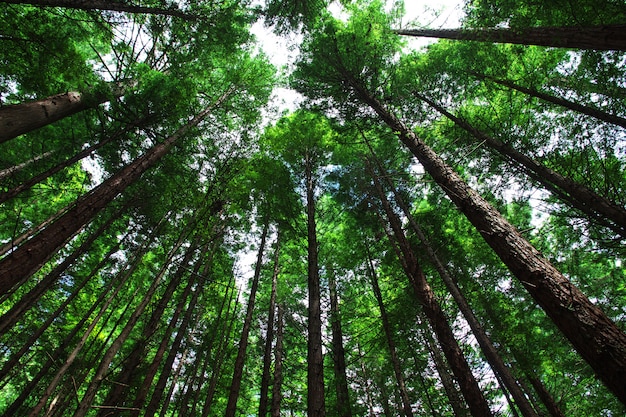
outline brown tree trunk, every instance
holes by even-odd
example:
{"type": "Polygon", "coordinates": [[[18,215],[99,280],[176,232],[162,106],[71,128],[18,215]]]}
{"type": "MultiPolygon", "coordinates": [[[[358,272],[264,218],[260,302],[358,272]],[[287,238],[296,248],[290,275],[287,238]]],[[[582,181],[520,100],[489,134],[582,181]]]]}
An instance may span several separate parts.
{"type": "Polygon", "coordinates": [[[227,417],[235,417],[237,410],[237,403],[240,391],[241,383],[246,356],[246,351],[248,343],[249,332],[251,327],[257,290],[263,262],[263,256],[265,249],[266,240],[269,228],[269,221],[266,220],[263,230],[257,256],[257,260],[249,296],[245,319],[239,343],[237,356],[235,361],[232,380],[226,410],[224,415],[227,417]]]}
{"type": "Polygon", "coordinates": [[[347,377],[346,372],[346,367],[345,350],[343,346],[343,334],[341,324],[341,319],[334,271],[328,268],[328,275],[331,310],[331,315],[332,347],[335,381],[337,408],[337,417],[350,417],[352,416],[347,377]]]}
{"type": "Polygon", "coordinates": [[[133,4],[129,2],[123,1],[89,0],[6,0],[5,3],[22,4],[29,4],[37,6],[52,7],[60,7],[87,10],[103,10],[124,12],[138,14],[150,14],[170,16],[190,20],[198,18],[175,7],[169,8],[146,7],[133,4]]]}
{"type": "Polygon", "coordinates": [[[21,135],[37,129],[87,109],[94,108],[100,104],[109,100],[109,95],[103,94],[92,95],[87,93],[73,92],[67,92],[36,101],[17,104],[0,107],[0,144],[21,135]]]}
{"type": "Polygon", "coordinates": [[[571,179],[560,174],[500,141],[475,128],[465,121],[449,112],[441,106],[419,93],[414,93],[414,95],[430,105],[457,125],[470,133],[479,140],[509,159],[521,165],[529,175],[551,190],[555,190],[558,195],[565,194],[566,200],[573,206],[593,218],[599,215],[614,223],[611,228],[626,238],[626,210],[609,200],[591,190],[582,184],[576,182],[571,179]]]}
{"type": "Polygon", "coordinates": [[[622,402],[626,403],[626,358],[626,334],[579,290],[553,266],[494,208],[475,191],[429,147],[367,91],[345,70],[340,69],[346,81],[364,103],[368,104],[394,132],[399,132],[400,139],[460,210],[481,234],[489,245],[568,339],[579,353],[591,366],[602,381],[622,402]]]}
{"type": "Polygon", "coordinates": [[[626,119],[603,111],[596,108],[583,105],[558,97],[529,88],[521,86],[509,81],[500,79],[482,74],[471,72],[470,74],[482,80],[488,80],[523,93],[540,99],[595,118],[602,121],[626,128],[626,119]]]}
{"type": "Polygon", "coordinates": [[[283,376],[282,372],[283,354],[284,321],[284,309],[280,301],[277,305],[277,318],[276,341],[274,352],[274,376],[272,392],[272,398],[270,412],[271,417],[280,417],[282,394],[282,386],[283,376]]]}
{"type": "Polygon", "coordinates": [[[36,162],[46,158],[54,154],[56,151],[48,151],[34,157],[28,160],[1,170],[0,171],[0,181],[8,177],[12,176],[21,171],[25,168],[35,163],[36,162]]]}
{"type": "Polygon", "coordinates": [[[403,231],[400,220],[391,207],[384,193],[380,182],[368,162],[368,168],[371,174],[377,193],[387,217],[400,251],[398,255],[403,268],[413,287],[416,297],[421,304],[424,312],[433,330],[437,336],[438,341],[458,382],[464,397],[474,417],[483,416],[493,416],[488,405],[457,342],[444,314],[431,289],[403,231]]]}
{"type": "Polygon", "coordinates": [[[316,181],[314,177],[313,164],[308,151],[305,160],[305,169],[307,225],[308,280],[308,330],[307,363],[308,367],[307,378],[308,383],[307,410],[308,417],[325,417],[324,381],[323,368],[322,335],[321,304],[321,296],[318,257],[318,249],[315,214],[315,193],[316,181]]]}
{"type": "Polygon", "coordinates": [[[367,251],[368,261],[368,267],[370,278],[370,282],[379,308],[382,325],[389,349],[392,365],[398,386],[399,393],[401,398],[403,408],[403,412],[406,417],[413,417],[412,406],[408,394],[401,364],[398,356],[392,330],[383,301],[376,273],[367,243],[365,245],[367,251]]]}
{"type": "Polygon", "coordinates": [[[213,405],[213,401],[216,390],[217,384],[221,374],[221,369],[226,355],[225,351],[227,345],[231,342],[230,337],[235,320],[238,315],[238,305],[237,300],[239,299],[240,291],[235,294],[234,287],[233,289],[231,299],[231,303],[229,303],[229,311],[230,309],[230,304],[234,303],[232,316],[229,319],[228,313],[225,321],[223,331],[221,335],[221,342],[216,353],[214,361],[215,363],[207,391],[207,394],[202,413],[202,417],[207,417],[210,413],[213,405]]]}
{"type": "Polygon", "coordinates": [[[392,192],[397,203],[409,221],[410,225],[422,244],[429,259],[439,274],[449,292],[452,296],[469,325],[493,371],[499,378],[514,398],[515,403],[525,417],[538,417],[535,411],[519,386],[515,378],[498,353],[490,339],[454,280],[435,252],[422,230],[410,212],[409,208],[400,195],[392,181],[382,165],[375,157],[373,150],[368,144],[382,178],[384,178],[392,192]]]}
{"type": "Polygon", "coordinates": [[[147,170],[153,166],[171,149],[173,145],[191,129],[203,120],[215,107],[220,105],[235,89],[230,87],[220,98],[197,115],[188,123],[179,129],[163,142],[156,145],[145,154],[124,168],[83,197],[69,210],[35,237],[23,244],[0,261],[0,294],[7,293],[16,285],[33,274],[39,269],[59,250],[62,245],[88,223],[121,192],[138,179],[147,170]]]}
{"type": "Polygon", "coordinates": [[[125,133],[145,123],[146,117],[133,123],[128,127],[122,131],[115,134],[105,139],[82,150],[70,158],[60,163],[41,173],[34,176],[28,180],[23,182],[17,186],[4,192],[0,192],[0,204],[13,198],[22,192],[27,190],[55,174],[63,169],[68,167],[82,159],[90,155],[95,151],[110,142],[117,139],[125,133]]]}
{"type": "Polygon", "coordinates": [[[272,278],[272,283],[268,313],[267,329],[264,348],[263,363],[259,403],[259,408],[258,417],[267,417],[269,401],[269,387],[271,379],[270,371],[271,365],[272,344],[274,337],[275,316],[276,304],[277,280],[279,272],[280,233],[277,235],[276,245],[274,259],[274,266],[272,278]]]}
{"type": "Polygon", "coordinates": [[[498,43],[509,43],[527,45],[534,45],[580,49],[607,50],[626,50],[626,25],[605,25],[603,26],[577,27],[533,27],[512,29],[502,28],[467,29],[424,29],[394,30],[396,34],[409,36],[478,41],[498,43]]]}

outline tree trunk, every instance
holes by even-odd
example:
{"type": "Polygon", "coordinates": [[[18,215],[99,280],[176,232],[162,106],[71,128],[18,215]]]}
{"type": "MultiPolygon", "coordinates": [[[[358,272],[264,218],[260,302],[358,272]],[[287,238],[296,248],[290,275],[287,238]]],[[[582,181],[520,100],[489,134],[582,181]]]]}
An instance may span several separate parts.
{"type": "Polygon", "coordinates": [[[626,51],[626,25],[605,25],[603,26],[577,27],[535,27],[511,29],[503,28],[463,29],[426,29],[394,30],[396,34],[409,36],[478,41],[498,43],[509,43],[527,45],[534,45],[580,49],[607,50],[626,51]]]}
{"type": "Polygon", "coordinates": [[[149,14],[170,16],[190,20],[196,19],[198,17],[174,7],[170,8],[146,7],[137,5],[124,1],[88,0],[7,0],[6,3],[19,4],[29,4],[37,6],[52,7],[58,7],[88,10],[103,10],[124,12],[138,14],[149,14]]]}
{"type": "Polygon", "coordinates": [[[220,98],[197,115],[163,142],[156,145],[144,155],[122,169],[117,173],[84,196],[70,209],[58,219],[35,237],[26,242],[0,261],[0,295],[9,292],[14,286],[30,276],[43,266],[62,245],[88,223],[119,194],[164,156],[180,138],[184,136],[189,130],[201,122],[215,107],[220,105],[235,90],[231,86],[220,98]]]}
{"type": "Polygon", "coordinates": [[[605,384],[622,402],[626,403],[626,359],[626,335],[596,306],[575,286],[569,281],[536,250],[504,217],[462,180],[460,176],[394,115],[387,110],[377,99],[364,89],[346,70],[341,73],[360,99],[371,107],[394,132],[399,132],[400,139],[460,210],[481,234],[489,245],[559,328],[605,384]]]}
{"type": "Polygon", "coordinates": [[[345,350],[343,346],[343,334],[341,324],[341,319],[334,271],[328,268],[328,275],[331,310],[331,314],[332,346],[336,393],[337,399],[337,413],[338,417],[350,417],[352,416],[347,377],[346,372],[346,367],[345,350]]]}
{"type": "Polygon", "coordinates": [[[460,388],[473,416],[492,416],[490,409],[457,342],[444,314],[431,289],[403,231],[399,218],[393,211],[384,193],[380,182],[368,162],[368,166],[377,192],[400,250],[399,256],[402,266],[414,289],[416,297],[421,304],[424,312],[433,330],[437,336],[438,341],[459,384],[460,388]]]}
{"type": "Polygon", "coordinates": [[[381,320],[388,346],[392,364],[399,392],[402,402],[404,415],[407,417],[413,417],[412,406],[408,394],[401,364],[398,356],[392,330],[383,301],[381,291],[378,282],[378,280],[367,242],[365,245],[368,257],[367,264],[369,272],[371,285],[379,308],[381,320]]]}
{"type": "Polygon", "coordinates": [[[284,309],[280,301],[277,305],[277,319],[276,342],[274,353],[274,378],[272,392],[272,398],[270,412],[271,417],[280,417],[282,394],[282,383],[283,377],[282,373],[283,353],[284,321],[284,309]]]}
{"type": "Polygon", "coordinates": [[[269,221],[266,220],[261,237],[261,241],[259,246],[253,279],[249,296],[246,314],[240,339],[237,356],[235,361],[232,381],[230,389],[228,401],[225,413],[225,417],[235,417],[237,409],[237,403],[240,391],[241,383],[246,356],[246,351],[248,343],[249,332],[251,327],[257,290],[263,262],[263,256],[265,249],[266,239],[269,227],[269,221]]]}
{"type": "Polygon", "coordinates": [[[567,201],[576,208],[593,218],[599,215],[613,223],[612,230],[626,238],[626,210],[616,204],[579,183],[554,171],[524,154],[515,150],[510,146],[494,138],[475,128],[460,118],[455,116],[436,103],[421,94],[414,92],[414,95],[430,105],[457,125],[470,133],[479,140],[498,152],[505,157],[521,165],[529,175],[551,190],[557,189],[558,195],[565,194],[567,201]]]}
{"type": "Polygon", "coordinates": [[[626,119],[606,112],[593,107],[583,105],[533,89],[521,86],[506,80],[497,79],[497,78],[473,72],[470,72],[470,74],[482,80],[488,80],[531,96],[566,108],[573,111],[587,115],[602,121],[626,128],[626,119]]]}
{"type": "Polygon", "coordinates": [[[90,155],[95,151],[110,142],[117,139],[125,133],[143,124],[148,118],[143,118],[130,124],[130,126],[119,132],[105,139],[82,150],[70,158],[31,178],[21,183],[17,186],[5,192],[0,192],[0,204],[13,198],[22,192],[27,190],[55,174],[63,169],[68,167],[82,159],[90,155]]]}
{"type": "Polygon", "coordinates": [[[275,316],[276,304],[277,280],[279,272],[279,264],[280,234],[277,235],[276,245],[274,259],[274,266],[272,278],[272,283],[268,313],[267,329],[264,348],[263,363],[263,368],[261,382],[258,417],[267,417],[269,399],[269,388],[271,377],[270,373],[271,363],[272,346],[274,335],[275,316]]]}
{"type": "Polygon", "coordinates": [[[377,165],[382,178],[384,178],[396,201],[409,221],[410,225],[422,244],[429,259],[439,274],[449,292],[457,304],[461,312],[468,323],[493,371],[499,378],[511,394],[524,417],[538,417],[516,380],[500,356],[465,298],[456,283],[431,246],[427,238],[411,213],[408,206],[401,197],[391,179],[378,159],[373,154],[373,149],[367,144],[377,165]]]}
{"type": "MultiPolygon", "coordinates": [[[[226,347],[230,342],[230,336],[235,320],[238,315],[237,306],[238,306],[237,301],[239,299],[240,291],[235,294],[234,288],[233,287],[231,302],[234,302],[232,317],[228,321],[228,311],[227,314],[227,320],[224,321],[224,329],[221,336],[221,342],[216,353],[214,362],[215,363],[207,391],[207,394],[202,413],[202,417],[206,417],[210,414],[213,403],[213,399],[215,394],[218,381],[221,374],[221,369],[226,355],[225,353],[226,347]]],[[[230,309],[230,302],[229,304],[229,311],[230,309]]]]}
{"type": "Polygon", "coordinates": [[[41,100],[11,105],[0,107],[0,144],[21,135],[37,129],[87,109],[94,108],[103,103],[108,101],[110,96],[106,94],[92,94],[76,92],[68,92],[49,97],[41,100]]]}
{"type": "Polygon", "coordinates": [[[8,167],[4,169],[0,170],[0,182],[6,178],[14,175],[22,170],[27,167],[35,163],[36,162],[46,158],[54,154],[56,151],[47,151],[28,160],[18,164],[8,167]]]}
{"type": "Polygon", "coordinates": [[[318,260],[318,249],[315,214],[315,193],[316,181],[314,177],[313,164],[308,151],[305,160],[305,170],[307,217],[307,234],[308,274],[308,330],[307,363],[308,367],[307,378],[308,383],[307,410],[308,417],[325,417],[324,383],[323,366],[322,339],[321,300],[320,282],[318,260]]]}

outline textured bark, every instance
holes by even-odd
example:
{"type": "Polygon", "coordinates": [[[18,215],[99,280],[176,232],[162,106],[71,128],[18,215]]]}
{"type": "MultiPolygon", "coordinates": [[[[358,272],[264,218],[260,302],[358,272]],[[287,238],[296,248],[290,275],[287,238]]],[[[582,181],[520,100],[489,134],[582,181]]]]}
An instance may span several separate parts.
{"type": "Polygon", "coordinates": [[[268,311],[267,330],[265,339],[263,361],[263,368],[261,382],[258,417],[267,417],[269,401],[269,387],[271,379],[270,371],[271,365],[272,344],[274,337],[275,316],[276,304],[277,280],[279,272],[280,234],[278,234],[276,244],[274,258],[274,267],[272,277],[272,284],[268,311]]]}
{"type": "MultiPolygon", "coordinates": [[[[454,299],[476,338],[482,351],[495,374],[501,382],[511,394],[524,417],[538,417],[535,411],[510,371],[499,354],[465,298],[461,292],[456,282],[450,275],[447,269],[436,254],[422,230],[411,213],[407,205],[401,197],[392,181],[378,160],[374,157],[379,171],[391,190],[397,203],[409,221],[410,225],[422,244],[429,259],[439,274],[449,292],[454,299]]],[[[369,151],[373,154],[371,147],[369,151]]]]}
{"type": "Polygon", "coordinates": [[[444,314],[432,290],[427,282],[423,272],[404,233],[400,220],[391,207],[384,193],[380,182],[368,163],[368,167],[372,177],[376,191],[393,232],[393,237],[389,236],[390,240],[396,240],[399,250],[398,257],[407,276],[414,290],[416,298],[422,306],[423,311],[436,335],[440,345],[453,372],[473,417],[486,416],[493,416],[488,405],[457,342],[444,314]]]}
{"type": "Polygon", "coordinates": [[[235,89],[231,87],[214,103],[209,106],[164,141],[156,145],[144,155],[120,170],[120,171],[78,200],[76,204],[53,223],[36,236],[25,243],[0,261],[0,295],[8,292],[16,285],[32,275],[39,269],[73,236],[88,223],[118,195],[161,159],[189,130],[201,122],[215,107],[220,105],[235,89]]]}
{"type": "Polygon", "coordinates": [[[263,262],[263,256],[265,249],[266,240],[269,228],[269,221],[266,221],[263,230],[257,256],[257,260],[247,305],[246,315],[239,343],[237,356],[234,365],[232,382],[230,388],[228,401],[225,413],[225,417],[235,417],[237,409],[237,403],[240,391],[241,383],[246,356],[246,351],[248,343],[249,332],[251,327],[257,290],[263,262]]]}
{"type": "Polygon", "coordinates": [[[176,8],[168,8],[146,7],[137,5],[124,1],[90,0],[6,0],[3,2],[17,4],[29,4],[37,6],[52,7],[60,7],[87,10],[103,10],[123,12],[138,14],[150,14],[170,16],[190,20],[196,19],[198,17],[176,8]]]}
{"type": "Polygon", "coordinates": [[[626,334],[553,266],[493,207],[475,191],[429,147],[382,105],[380,101],[363,88],[346,70],[342,70],[342,75],[361,100],[370,106],[393,131],[399,133],[400,140],[413,154],[459,209],[482,235],[484,239],[568,339],[579,353],[591,366],[599,378],[622,402],[626,403],[626,358],[626,334]]]}
{"type": "Polygon", "coordinates": [[[308,312],[307,379],[308,383],[307,412],[308,417],[325,417],[325,409],[322,340],[321,297],[318,256],[318,249],[315,214],[315,189],[316,183],[313,170],[313,164],[308,151],[305,160],[305,172],[307,215],[307,227],[308,279],[308,312]]]}
{"type": "Polygon", "coordinates": [[[284,322],[284,309],[281,303],[277,303],[277,319],[276,342],[274,353],[274,378],[272,392],[272,398],[270,412],[271,417],[280,417],[282,394],[282,382],[283,378],[282,374],[283,352],[284,322]]]}
{"type": "Polygon", "coordinates": [[[509,159],[522,166],[529,175],[550,190],[555,190],[558,196],[565,194],[567,202],[592,218],[599,216],[603,217],[614,224],[612,229],[626,238],[626,209],[598,194],[582,184],[560,174],[500,141],[475,128],[465,121],[449,112],[444,108],[426,97],[418,93],[413,93],[417,97],[430,105],[457,125],[470,133],[480,141],[509,159]]]}
{"type": "Polygon", "coordinates": [[[350,417],[352,416],[347,377],[346,372],[346,365],[345,350],[343,346],[343,334],[341,324],[341,318],[334,272],[328,268],[328,275],[331,309],[331,324],[333,355],[333,359],[335,378],[335,384],[337,400],[337,417],[350,417]]]}
{"type": "Polygon", "coordinates": [[[399,35],[440,38],[459,40],[467,40],[500,43],[509,43],[527,45],[538,45],[542,46],[600,50],[626,50],[626,25],[605,25],[603,26],[579,27],[534,27],[513,29],[499,28],[471,29],[429,29],[397,30],[393,31],[399,35]]]}
{"type": "Polygon", "coordinates": [[[366,247],[368,258],[368,266],[370,278],[370,282],[379,308],[382,326],[386,337],[394,373],[398,386],[398,390],[402,401],[403,413],[406,417],[413,417],[413,412],[400,362],[398,357],[392,329],[383,301],[374,266],[369,252],[369,248],[366,243],[366,247]]]}

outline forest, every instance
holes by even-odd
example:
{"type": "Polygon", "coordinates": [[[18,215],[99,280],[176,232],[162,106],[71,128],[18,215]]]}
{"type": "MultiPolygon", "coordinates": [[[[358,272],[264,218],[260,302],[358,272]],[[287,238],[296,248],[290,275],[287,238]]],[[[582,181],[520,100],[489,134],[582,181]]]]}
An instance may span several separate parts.
{"type": "Polygon", "coordinates": [[[33,416],[291,416],[620,417],[626,414],[626,3],[622,0],[464,0],[459,26],[442,28],[407,16],[401,0],[113,0],[1,0],[0,5],[0,417],[33,416]],[[252,29],[255,25],[292,42],[293,63],[275,66],[252,29]],[[280,90],[301,96],[294,109],[279,106],[280,90]]]}

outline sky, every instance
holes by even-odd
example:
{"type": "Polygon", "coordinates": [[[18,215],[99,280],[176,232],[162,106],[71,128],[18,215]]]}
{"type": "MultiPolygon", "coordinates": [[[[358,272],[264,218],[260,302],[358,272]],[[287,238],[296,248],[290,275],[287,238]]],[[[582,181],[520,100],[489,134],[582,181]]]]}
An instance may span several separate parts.
{"type": "MultiPolygon", "coordinates": [[[[405,17],[402,21],[402,26],[425,27],[434,29],[443,28],[454,28],[460,26],[460,20],[462,16],[462,0],[438,0],[435,5],[430,0],[405,0],[405,17]]],[[[302,37],[292,35],[291,39],[277,36],[264,26],[262,22],[257,22],[252,28],[252,33],[257,37],[260,47],[274,65],[278,68],[286,67],[295,62],[298,54],[297,46],[302,37]]],[[[295,91],[284,88],[277,87],[274,91],[272,102],[279,112],[285,109],[290,110],[295,110],[302,99],[295,91]]],[[[417,49],[437,40],[432,39],[420,38],[408,38],[409,49],[417,49]]],[[[340,14],[340,7],[336,1],[330,6],[335,14],[340,14]]]]}

